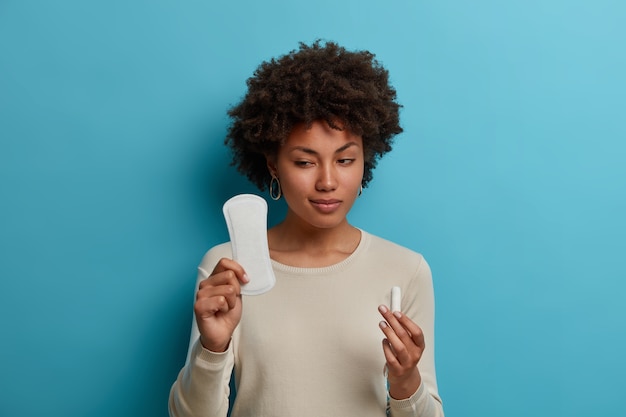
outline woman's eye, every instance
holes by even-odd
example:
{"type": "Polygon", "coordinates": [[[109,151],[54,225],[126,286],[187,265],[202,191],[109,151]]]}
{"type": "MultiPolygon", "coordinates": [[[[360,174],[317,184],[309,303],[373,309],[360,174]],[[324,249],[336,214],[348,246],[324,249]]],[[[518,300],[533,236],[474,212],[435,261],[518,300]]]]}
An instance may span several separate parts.
{"type": "Polygon", "coordinates": [[[299,167],[307,167],[312,165],[312,162],[308,161],[295,161],[295,165],[299,167]]]}
{"type": "Polygon", "coordinates": [[[339,159],[338,162],[341,165],[348,165],[355,161],[353,160],[355,159],[347,158],[342,158],[344,159],[339,159]]]}

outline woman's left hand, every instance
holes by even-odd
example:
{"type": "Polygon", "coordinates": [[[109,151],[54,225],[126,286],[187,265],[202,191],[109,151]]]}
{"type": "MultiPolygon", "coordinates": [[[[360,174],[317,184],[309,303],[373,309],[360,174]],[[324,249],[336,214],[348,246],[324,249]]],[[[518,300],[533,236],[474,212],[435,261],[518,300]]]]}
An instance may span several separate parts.
{"type": "Polygon", "coordinates": [[[391,312],[386,306],[380,305],[379,311],[385,320],[380,322],[380,327],[386,337],[383,341],[383,349],[388,370],[389,395],[395,399],[406,399],[415,393],[421,384],[421,377],[417,366],[425,347],[424,336],[421,328],[401,312],[391,312]]]}

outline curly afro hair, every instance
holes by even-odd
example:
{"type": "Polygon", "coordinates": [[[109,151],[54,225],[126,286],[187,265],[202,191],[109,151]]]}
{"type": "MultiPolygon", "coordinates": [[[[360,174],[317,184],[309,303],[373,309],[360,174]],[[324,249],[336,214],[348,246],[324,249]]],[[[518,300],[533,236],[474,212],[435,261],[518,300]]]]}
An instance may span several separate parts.
{"type": "Polygon", "coordinates": [[[303,122],[309,127],[315,120],[325,120],[331,128],[340,129],[338,122],[345,128],[362,137],[365,159],[362,183],[364,187],[372,180],[372,172],[381,156],[390,151],[393,137],[403,131],[399,124],[399,110],[401,106],[396,101],[396,91],[389,83],[387,72],[369,51],[351,52],[333,42],[322,43],[318,40],[309,46],[300,42],[300,48],[278,58],[262,63],[247,81],[248,92],[241,102],[229,110],[228,114],[233,119],[224,142],[233,152],[232,164],[261,190],[266,189],[271,177],[267,167],[266,156],[275,155],[290,133],[295,124],[303,122]]]}

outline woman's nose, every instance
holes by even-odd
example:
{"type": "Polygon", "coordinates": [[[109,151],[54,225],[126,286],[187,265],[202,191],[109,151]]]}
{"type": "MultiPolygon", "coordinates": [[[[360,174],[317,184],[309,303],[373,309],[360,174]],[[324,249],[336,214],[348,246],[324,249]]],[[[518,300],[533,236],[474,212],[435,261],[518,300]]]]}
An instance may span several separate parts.
{"type": "Polygon", "coordinates": [[[337,183],[336,172],[332,166],[324,166],[320,168],[319,175],[316,185],[316,189],[319,191],[331,191],[337,188],[337,183]]]}

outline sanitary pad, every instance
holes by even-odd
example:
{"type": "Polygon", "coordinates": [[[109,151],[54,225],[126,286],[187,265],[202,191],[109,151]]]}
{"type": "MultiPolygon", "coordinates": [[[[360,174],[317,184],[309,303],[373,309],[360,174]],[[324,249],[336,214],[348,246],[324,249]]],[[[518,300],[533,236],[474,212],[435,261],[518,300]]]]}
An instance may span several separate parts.
{"type": "Polygon", "coordinates": [[[252,194],[242,194],[233,197],[224,203],[223,212],[228,228],[232,249],[233,259],[239,263],[245,270],[250,281],[241,287],[241,294],[246,295],[259,295],[272,289],[275,283],[275,276],[271,264],[267,239],[267,203],[263,198],[252,194]]]}

